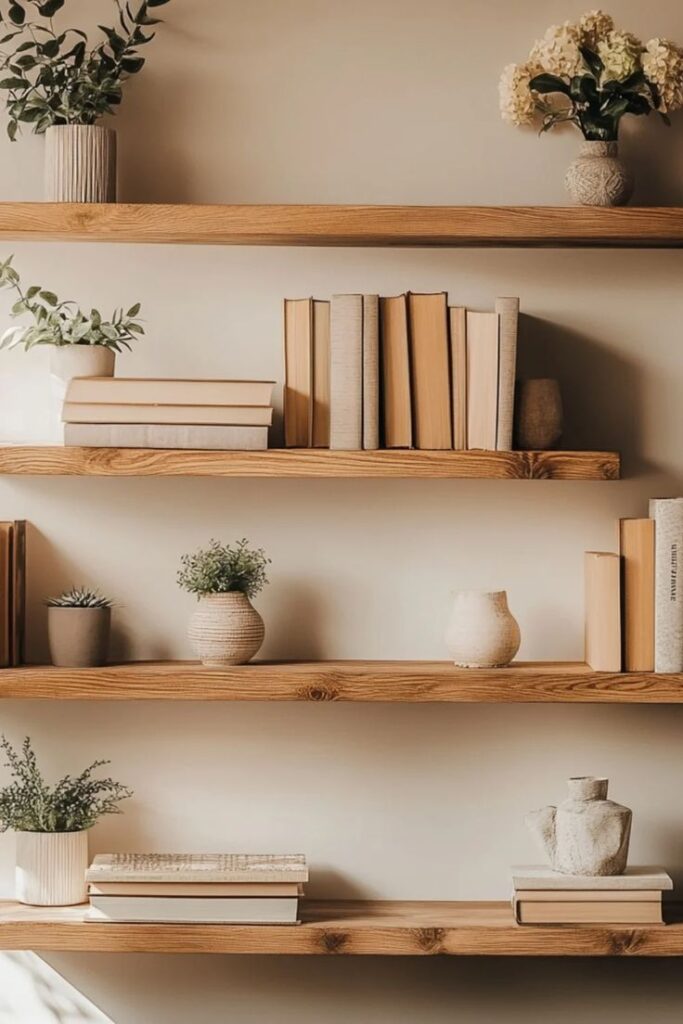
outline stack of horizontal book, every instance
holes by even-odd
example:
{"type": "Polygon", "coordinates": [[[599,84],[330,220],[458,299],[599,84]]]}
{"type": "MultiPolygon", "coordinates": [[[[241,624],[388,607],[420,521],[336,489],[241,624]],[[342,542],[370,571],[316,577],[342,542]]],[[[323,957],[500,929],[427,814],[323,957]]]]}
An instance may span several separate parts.
{"type": "Polygon", "coordinates": [[[663,498],[650,501],[650,518],[625,518],[618,522],[618,552],[585,552],[586,622],[586,661],[595,671],[609,671],[683,673],[683,588],[680,561],[683,550],[683,498],[663,498]]]}
{"type": "Polygon", "coordinates": [[[92,447],[233,450],[262,450],[268,448],[268,429],[272,422],[272,403],[273,381],[143,379],[113,378],[75,378],[68,384],[63,410],[65,445],[92,447]]]}
{"type": "Polygon", "coordinates": [[[285,442],[288,447],[313,447],[349,450],[387,448],[511,450],[512,440],[519,298],[497,298],[494,311],[480,312],[449,305],[446,292],[431,294],[408,293],[394,297],[355,294],[335,295],[330,302],[316,299],[285,300],[285,442]]]}
{"type": "Polygon", "coordinates": [[[168,854],[105,854],[96,856],[86,875],[89,887],[90,919],[123,923],[143,922],[168,923],[267,924],[289,924],[298,922],[298,906],[308,874],[305,857],[300,855],[168,854]]]}
{"type": "Polygon", "coordinates": [[[673,883],[669,875],[660,868],[642,867],[629,868],[624,875],[592,877],[560,874],[545,867],[530,866],[513,868],[513,907],[516,921],[521,925],[604,924],[642,925],[663,923],[662,892],[673,888],[673,883]]]}
{"type": "Polygon", "coordinates": [[[25,659],[26,546],[26,524],[23,520],[12,522],[0,522],[0,668],[22,665],[25,659]]]}

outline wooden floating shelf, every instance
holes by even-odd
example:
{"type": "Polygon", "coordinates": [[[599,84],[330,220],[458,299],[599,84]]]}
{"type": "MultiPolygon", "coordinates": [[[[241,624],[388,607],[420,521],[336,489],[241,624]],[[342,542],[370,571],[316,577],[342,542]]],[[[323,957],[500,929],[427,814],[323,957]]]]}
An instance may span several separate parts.
{"type": "Polygon", "coordinates": [[[102,476],[192,476],[251,478],[359,478],[553,480],[616,480],[620,474],[620,456],[612,452],[563,451],[533,452],[378,450],[374,451],[335,451],[319,449],[277,449],[243,452],[42,446],[2,446],[0,450],[0,475],[102,476]]]}
{"type": "Polygon", "coordinates": [[[33,667],[0,670],[0,699],[90,700],[273,701],[393,703],[528,703],[683,704],[683,675],[595,673],[583,663],[518,663],[507,669],[485,670],[461,670],[446,662],[355,661],[303,662],[259,663],[238,667],[206,668],[194,662],[142,662],[88,669],[33,667]]]}
{"type": "Polygon", "coordinates": [[[0,237],[9,240],[141,243],[322,246],[561,247],[674,248],[683,247],[683,207],[643,207],[639,208],[428,206],[304,205],[177,205],[0,203],[0,237]]]}
{"type": "MultiPolygon", "coordinates": [[[[516,926],[508,903],[482,902],[304,901],[301,925],[118,924],[86,921],[87,906],[64,908],[33,908],[14,903],[0,903],[0,950],[92,952],[206,953],[221,954],[347,955],[574,956],[683,956],[683,923],[651,926],[516,926]]],[[[678,908],[671,907],[670,916],[679,921],[678,908]]]]}

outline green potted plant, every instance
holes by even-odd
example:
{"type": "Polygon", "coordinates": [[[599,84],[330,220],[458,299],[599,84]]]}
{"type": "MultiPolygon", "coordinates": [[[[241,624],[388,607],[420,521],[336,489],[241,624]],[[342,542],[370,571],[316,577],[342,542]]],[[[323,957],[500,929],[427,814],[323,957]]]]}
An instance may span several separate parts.
{"type": "Polygon", "coordinates": [[[654,38],[645,43],[629,32],[616,29],[612,16],[596,9],[583,15],[578,22],[552,26],[534,46],[525,62],[506,66],[500,81],[500,106],[503,119],[517,126],[538,124],[541,133],[569,123],[580,131],[584,139],[579,155],[567,172],[566,185],[572,197],[582,205],[620,205],[628,201],[633,187],[632,177],[618,158],[618,136],[622,119],[627,115],[648,115],[655,111],[668,126],[670,113],[683,107],[683,48],[667,39],[654,38]]]}
{"type": "Polygon", "coordinates": [[[199,606],[191,618],[188,635],[202,663],[211,666],[244,664],[253,658],[262,645],[265,633],[263,620],[250,601],[267,583],[266,567],[270,562],[263,550],[250,548],[247,540],[243,539],[230,546],[212,540],[208,547],[182,556],[180,569],[177,576],[178,584],[187,591],[197,595],[199,606]]]}
{"type": "Polygon", "coordinates": [[[0,740],[12,781],[0,791],[0,831],[14,830],[16,834],[16,895],[19,902],[39,906],[65,906],[84,902],[87,896],[85,876],[88,865],[88,831],[104,815],[121,813],[117,803],[132,796],[131,790],[110,778],[95,778],[94,773],[109,761],[97,760],[77,776],[67,775],[51,787],[42,776],[29,738],[25,738],[20,752],[15,751],[4,735],[0,740]]]}
{"type": "Polygon", "coordinates": [[[112,601],[90,589],[79,586],[46,601],[48,612],[48,636],[52,664],[59,667],[96,667],[106,663],[109,643],[112,601]]]}
{"type": "Polygon", "coordinates": [[[0,338],[0,350],[22,347],[27,351],[37,346],[51,346],[50,366],[52,375],[60,382],[60,392],[63,396],[63,385],[73,377],[114,376],[116,354],[131,347],[131,343],[145,332],[138,318],[141,307],[138,302],[124,313],[123,309],[115,310],[110,319],[105,319],[96,308],[85,313],[74,301],[60,301],[52,291],[37,284],[24,288],[10,257],[0,264],[0,289],[12,289],[18,298],[10,310],[13,317],[29,316],[33,322],[8,328],[0,338]]]}
{"type": "Polygon", "coordinates": [[[113,114],[122,100],[122,84],[141,70],[146,61],[138,51],[155,37],[150,29],[159,22],[150,12],[169,0],[145,0],[133,3],[115,0],[116,22],[114,27],[99,26],[104,37],[92,46],[85,31],[55,25],[55,19],[65,4],[65,0],[7,0],[0,5],[0,28],[6,30],[0,41],[0,88],[6,92],[9,137],[14,141],[21,126],[30,126],[33,132],[46,136],[45,197],[49,202],[116,202],[116,133],[97,124],[104,115],[113,114]]]}

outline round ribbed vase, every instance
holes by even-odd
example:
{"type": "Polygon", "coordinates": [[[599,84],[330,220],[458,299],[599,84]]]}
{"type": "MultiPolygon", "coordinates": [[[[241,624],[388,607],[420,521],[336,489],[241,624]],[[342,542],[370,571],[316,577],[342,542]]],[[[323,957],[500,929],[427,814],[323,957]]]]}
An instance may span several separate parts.
{"type": "Polygon", "coordinates": [[[84,203],[116,203],[117,154],[116,131],[96,125],[64,125],[49,127],[45,133],[45,199],[49,202],[84,203]]]}
{"type": "Polygon", "coordinates": [[[506,592],[459,591],[454,594],[450,620],[446,632],[446,646],[456,667],[471,668],[495,668],[509,665],[520,647],[520,629],[508,607],[506,592]]]}
{"type": "Polygon", "coordinates": [[[198,607],[191,618],[188,631],[188,636],[201,662],[207,666],[236,665],[247,663],[259,650],[263,642],[265,631],[263,620],[244,593],[237,592],[210,594],[200,597],[198,607]]]}
{"type": "Polygon", "coordinates": [[[632,194],[634,182],[631,174],[618,157],[618,142],[584,141],[581,145],[579,155],[568,168],[565,180],[566,187],[574,201],[581,205],[592,206],[619,206],[627,203],[632,194]]]}
{"type": "Polygon", "coordinates": [[[88,831],[53,833],[21,832],[16,833],[16,899],[22,903],[37,906],[63,906],[79,904],[86,901],[87,893],[85,877],[88,866],[88,831]]]}

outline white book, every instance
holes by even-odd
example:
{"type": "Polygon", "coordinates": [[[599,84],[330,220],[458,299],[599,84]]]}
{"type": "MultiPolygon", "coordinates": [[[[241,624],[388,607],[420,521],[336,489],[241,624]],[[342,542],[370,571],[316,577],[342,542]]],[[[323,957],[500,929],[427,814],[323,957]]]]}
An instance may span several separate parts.
{"type": "Polygon", "coordinates": [[[513,445],[513,424],[519,311],[519,297],[498,297],[495,302],[495,310],[499,317],[499,358],[498,393],[497,450],[510,451],[513,445]]]}
{"type": "Polygon", "coordinates": [[[363,449],[368,450],[375,450],[379,448],[379,297],[375,295],[363,295],[363,449]]]}
{"type": "Polygon", "coordinates": [[[586,876],[568,875],[556,872],[546,866],[526,865],[511,868],[514,890],[655,890],[660,891],[673,889],[673,881],[666,871],[659,867],[639,866],[628,868],[623,875],[611,876],[586,876]]]}
{"type": "Polygon", "coordinates": [[[649,515],[655,522],[655,672],[664,673],[683,673],[683,591],[680,574],[683,569],[683,498],[660,498],[650,500],[649,515]]]}
{"type": "Polygon", "coordinates": [[[305,882],[309,879],[304,855],[254,854],[113,853],[96,855],[86,874],[87,883],[114,882],[305,882]]]}
{"type": "Polygon", "coordinates": [[[259,924],[295,924],[298,919],[298,898],[276,897],[243,897],[103,896],[91,895],[88,919],[124,923],[146,922],[175,923],[259,924]]]}
{"type": "Polygon", "coordinates": [[[66,399],[71,402],[191,405],[221,405],[270,406],[275,381],[201,380],[103,377],[99,378],[74,378],[68,382],[66,399]]]}
{"type": "Polygon", "coordinates": [[[331,302],[330,343],[330,448],[341,450],[361,450],[363,442],[363,295],[334,295],[331,302]]]}
{"type": "Polygon", "coordinates": [[[157,449],[210,450],[266,450],[268,446],[268,426],[180,425],[108,424],[67,423],[64,427],[64,444],[70,446],[157,449]]]}
{"type": "Polygon", "coordinates": [[[468,311],[466,319],[467,375],[467,449],[472,450],[495,450],[497,442],[499,372],[499,315],[494,312],[468,311]]]}

